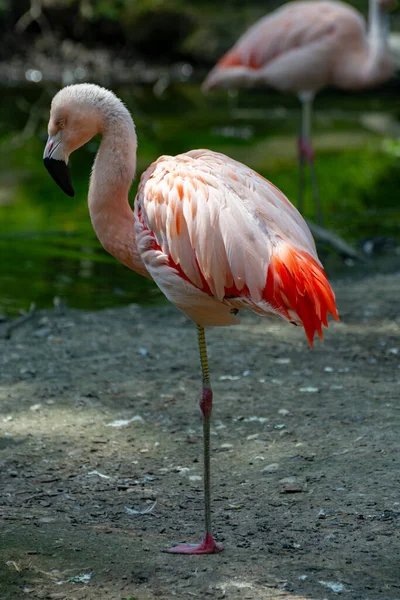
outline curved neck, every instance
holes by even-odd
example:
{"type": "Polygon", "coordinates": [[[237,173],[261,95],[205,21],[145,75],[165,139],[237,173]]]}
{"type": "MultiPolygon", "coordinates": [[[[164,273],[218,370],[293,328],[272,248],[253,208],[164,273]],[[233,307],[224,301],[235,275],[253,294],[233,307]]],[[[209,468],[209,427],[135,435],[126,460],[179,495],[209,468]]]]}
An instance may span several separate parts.
{"type": "Polygon", "coordinates": [[[345,60],[341,61],[338,70],[338,75],[337,79],[342,87],[349,89],[356,89],[372,87],[384,82],[389,78],[393,70],[393,66],[387,42],[389,30],[389,17],[385,8],[381,6],[378,0],[369,0],[369,13],[368,36],[367,43],[363,44],[359,47],[357,51],[350,53],[345,53],[345,60]]]}
{"type": "Polygon", "coordinates": [[[120,262],[129,268],[143,275],[149,276],[137,250],[134,229],[135,218],[128,201],[128,193],[135,174],[137,141],[134,125],[129,113],[124,109],[121,113],[105,116],[103,122],[102,132],[103,137],[93,167],[89,188],[88,203],[91,220],[96,233],[103,247],[120,262]]]}

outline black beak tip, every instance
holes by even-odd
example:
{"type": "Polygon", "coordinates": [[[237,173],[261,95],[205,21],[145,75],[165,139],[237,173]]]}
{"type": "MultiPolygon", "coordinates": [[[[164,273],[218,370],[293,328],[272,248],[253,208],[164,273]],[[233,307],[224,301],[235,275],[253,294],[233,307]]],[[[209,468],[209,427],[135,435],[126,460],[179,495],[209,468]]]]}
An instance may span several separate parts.
{"type": "Polygon", "coordinates": [[[69,169],[67,165],[64,161],[60,160],[56,160],[51,158],[46,157],[42,160],[44,160],[44,165],[47,170],[57,184],[62,190],[66,194],[71,197],[74,197],[75,194],[70,175],[69,169]]]}

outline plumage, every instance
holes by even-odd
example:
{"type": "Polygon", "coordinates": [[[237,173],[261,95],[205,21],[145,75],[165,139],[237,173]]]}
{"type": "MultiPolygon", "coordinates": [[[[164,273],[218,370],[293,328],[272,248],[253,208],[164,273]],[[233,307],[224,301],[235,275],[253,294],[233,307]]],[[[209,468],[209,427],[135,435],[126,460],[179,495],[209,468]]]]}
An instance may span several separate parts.
{"type": "Polygon", "coordinates": [[[303,218],[282,193],[272,184],[244,165],[221,154],[207,150],[196,150],[173,157],[163,155],[142,175],[135,204],[136,230],[139,252],[147,270],[167,297],[197,323],[203,326],[226,324],[226,317],[231,323],[231,308],[249,308],[262,315],[273,315],[305,325],[307,336],[311,344],[315,332],[321,332],[321,322],[326,321],[326,309],[337,318],[333,294],[317,256],[313,239],[303,218]],[[200,307],[205,294],[226,309],[216,316],[209,311],[209,297],[206,311],[200,307]],[[304,302],[313,314],[311,320],[305,316],[304,302]],[[191,299],[189,303],[184,297],[191,285],[191,299]],[[287,272],[283,273],[282,268],[287,261],[287,272]],[[170,284],[169,278],[174,278],[174,286],[170,284]],[[330,300],[324,303],[325,293],[330,300]],[[197,293],[197,299],[192,306],[193,298],[197,293]],[[321,314],[321,304],[325,309],[321,314]]]}
{"type": "MultiPolygon", "coordinates": [[[[204,89],[212,89],[216,87],[238,87],[265,84],[283,91],[315,93],[328,84],[346,89],[356,89],[377,85],[389,77],[393,68],[383,29],[377,25],[368,33],[365,21],[361,14],[348,4],[335,0],[302,0],[286,3],[280,8],[260,19],[241,36],[230,51],[225,54],[210,73],[203,84],[204,89]]],[[[372,4],[380,5],[379,0],[370,0],[372,4]]]]}
{"type": "Polygon", "coordinates": [[[185,544],[172,548],[170,552],[195,554],[219,552],[222,548],[215,543],[211,531],[210,486],[210,424],[212,397],[204,331],[204,327],[234,324],[238,310],[249,309],[260,315],[277,317],[303,326],[311,346],[316,332],[322,338],[322,325],[327,326],[327,313],[338,319],[333,292],[318,259],[313,239],[303,218],[279,189],[245,165],[210,150],[195,150],[176,156],[162,156],[142,174],[133,212],[128,201],[128,193],[136,167],[136,134],[131,116],[124,106],[112,93],[93,85],[81,84],[64,88],[53,99],[49,124],[49,138],[44,154],[46,167],[66,194],[74,194],[67,165],[70,153],[99,132],[103,136],[91,176],[88,199],[90,216],[96,233],[104,248],[130,269],[153,279],[167,298],[197,324],[203,383],[200,405],[203,416],[204,447],[205,537],[199,545],[185,544]]]}

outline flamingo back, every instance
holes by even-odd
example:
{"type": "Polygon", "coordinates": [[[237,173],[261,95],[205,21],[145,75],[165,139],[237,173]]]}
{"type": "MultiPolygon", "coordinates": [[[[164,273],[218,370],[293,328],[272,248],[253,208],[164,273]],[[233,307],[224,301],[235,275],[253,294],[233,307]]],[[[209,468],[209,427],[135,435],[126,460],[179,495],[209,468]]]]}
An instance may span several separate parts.
{"type": "Polygon", "coordinates": [[[316,2],[308,1],[290,2],[259,20],[242,35],[230,51],[225,54],[210,73],[203,84],[204,89],[223,87],[254,85],[261,83],[267,83],[283,91],[316,91],[334,80],[336,64],[341,62],[340,52],[348,54],[352,46],[364,46],[366,39],[365,22],[358,12],[345,3],[327,0],[316,2]]]}
{"type": "Polygon", "coordinates": [[[195,297],[197,303],[212,298],[214,303],[197,324],[204,325],[227,324],[212,316],[212,311],[223,309],[229,314],[232,308],[249,308],[261,314],[272,315],[303,324],[309,338],[325,324],[327,311],[337,317],[333,294],[317,256],[314,241],[304,220],[295,208],[275,186],[249,168],[221,154],[205,150],[196,150],[174,157],[162,156],[142,175],[135,204],[137,244],[143,261],[152,277],[169,299],[194,319],[191,303],[195,297]],[[311,317],[305,313],[309,310],[313,313],[311,317]],[[178,286],[184,286],[184,293],[178,286]]]}

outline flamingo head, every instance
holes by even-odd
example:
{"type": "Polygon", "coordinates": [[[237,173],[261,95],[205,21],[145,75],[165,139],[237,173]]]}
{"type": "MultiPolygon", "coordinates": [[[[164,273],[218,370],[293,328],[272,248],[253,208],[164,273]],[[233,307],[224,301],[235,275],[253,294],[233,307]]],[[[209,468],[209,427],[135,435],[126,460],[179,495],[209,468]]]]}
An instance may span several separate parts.
{"type": "Polygon", "coordinates": [[[96,105],[96,96],[101,88],[90,84],[81,84],[66,87],[60,90],[54,97],[52,102],[48,127],[48,138],[43,157],[45,167],[58,185],[68,196],[74,196],[74,190],[72,184],[68,165],[69,157],[72,152],[86,143],[101,130],[102,126],[101,112],[96,105]]]}

